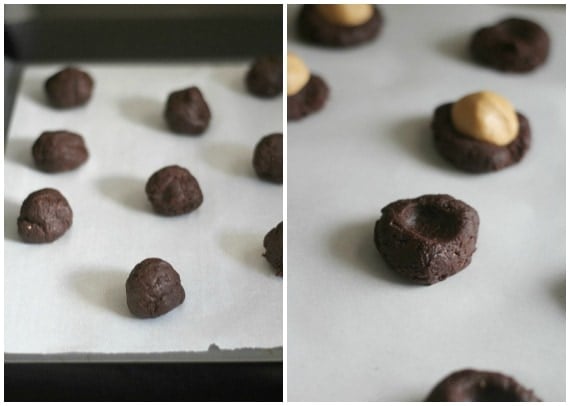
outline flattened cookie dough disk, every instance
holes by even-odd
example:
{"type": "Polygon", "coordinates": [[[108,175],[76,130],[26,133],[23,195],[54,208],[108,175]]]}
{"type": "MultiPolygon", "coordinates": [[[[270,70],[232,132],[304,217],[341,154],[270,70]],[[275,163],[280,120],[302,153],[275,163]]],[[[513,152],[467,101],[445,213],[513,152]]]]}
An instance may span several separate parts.
{"type": "Polygon", "coordinates": [[[382,209],[382,216],[376,223],[374,233],[374,242],[379,252],[390,267],[414,282],[429,285],[442,281],[468,266],[475,251],[479,224],[478,212],[467,204],[448,195],[425,195],[414,199],[406,199],[395,201],[382,209]]]}
{"type": "Polygon", "coordinates": [[[301,10],[297,24],[297,28],[301,38],[310,43],[326,46],[339,47],[346,47],[353,46],[370,41],[380,34],[383,21],[380,10],[377,5],[372,5],[372,14],[369,20],[361,24],[351,26],[343,25],[329,21],[318,9],[318,5],[304,5],[301,10]]]}
{"type": "Polygon", "coordinates": [[[273,55],[271,56],[264,56],[255,60],[246,75],[246,79],[245,80],[248,91],[252,94],[259,97],[270,98],[275,97],[283,93],[283,60],[281,56],[273,55]]]}
{"type": "Polygon", "coordinates": [[[21,207],[20,214],[17,220],[18,231],[23,241],[30,243],[49,243],[59,238],[71,227],[73,220],[73,212],[67,200],[58,190],[50,188],[44,188],[30,194],[24,201],[21,207]]]}
{"type": "Polygon", "coordinates": [[[483,371],[479,371],[471,369],[466,369],[452,373],[438,383],[426,399],[427,402],[538,402],[542,400],[535,396],[532,390],[527,389],[521,385],[512,377],[495,372],[483,371]]]}
{"type": "Polygon", "coordinates": [[[266,235],[263,242],[264,247],[266,250],[264,256],[266,259],[276,271],[276,276],[283,276],[283,222],[280,222],[277,226],[269,231],[266,235]]]}
{"type": "Polygon", "coordinates": [[[44,86],[49,103],[54,107],[62,109],[72,108],[81,106],[87,103],[91,97],[94,85],[94,81],[89,74],[74,67],[67,67],[47,79],[44,86]]]}
{"type": "Polygon", "coordinates": [[[456,167],[467,172],[476,173],[483,173],[497,171],[520,162],[529,149],[531,141],[531,132],[529,122],[525,116],[517,111],[517,116],[519,123],[518,135],[512,142],[504,146],[500,146],[470,138],[456,130],[453,124],[451,116],[452,102],[439,106],[435,111],[431,125],[436,149],[442,156],[456,167]]]}
{"type": "Polygon", "coordinates": [[[321,110],[324,106],[328,98],[329,93],[329,89],[325,81],[319,76],[315,75],[311,75],[309,81],[302,90],[295,94],[287,97],[288,114],[288,120],[298,120],[303,118],[308,115],[321,110]]]}
{"type": "Polygon", "coordinates": [[[88,152],[82,135],[67,131],[61,130],[59,131],[47,131],[42,133],[32,146],[32,154],[37,168],[45,172],[52,173],[68,171],[72,170],[82,165],[88,158],[88,152]]]}
{"type": "Polygon", "coordinates": [[[185,291],[181,284],[180,276],[168,262],[158,258],[148,258],[135,266],[131,272],[126,282],[126,289],[127,305],[131,313],[135,316],[141,318],[155,318],[164,314],[170,311],[185,301],[185,291]]]}
{"type": "Polygon", "coordinates": [[[469,48],[472,56],[479,63],[501,71],[510,72],[528,72],[533,70],[544,63],[548,56],[550,45],[549,36],[541,26],[529,20],[518,18],[510,18],[501,21],[495,25],[479,29],[472,37],[469,48]]]}
{"type": "Polygon", "coordinates": [[[203,194],[196,178],[186,169],[176,165],[172,165],[159,170],[152,175],[147,182],[145,190],[149,200],[155,212],[162,215],[169,216],[174,216],[189,213],[198,208],[203,203],[203,194]]]}

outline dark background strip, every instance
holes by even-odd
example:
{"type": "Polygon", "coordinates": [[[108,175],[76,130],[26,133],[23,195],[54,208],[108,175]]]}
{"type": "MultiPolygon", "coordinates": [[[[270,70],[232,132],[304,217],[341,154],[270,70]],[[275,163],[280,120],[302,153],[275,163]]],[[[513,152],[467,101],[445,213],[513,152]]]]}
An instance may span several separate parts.
{"type": "Polygon", "coordinates": [[[282,401],[282,363],[140,363],[136,364],[116,363],[6,363],[5,368],[5,401],[278,401],[282,401]]]}

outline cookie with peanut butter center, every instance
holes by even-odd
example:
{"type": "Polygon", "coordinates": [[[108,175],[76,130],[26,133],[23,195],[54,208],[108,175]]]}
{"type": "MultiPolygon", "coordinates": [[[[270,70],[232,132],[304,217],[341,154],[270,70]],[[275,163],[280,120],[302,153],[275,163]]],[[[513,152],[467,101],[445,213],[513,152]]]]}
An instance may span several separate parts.
{"type": "Polygon", "coordinates": [[[335,47],[345,47],[354,46],[371,41],[380,34],[383,23],[383,19],[380,9],[377,5],[363,4],[316,4],[311,5],[304,5],[301,9],[297,23],[297,29],[300,36],[304,41],[319,45],[335,47]]]}
{"type": "Polygon", "coordinates": [[[448,103],[438,106],[434,113],[431,125],[435,147],[441,156],[458,168],[464,171],[474,173],[483,173],[497,171],[520,162],[530,148],[531,132],[528,119],[521,113],[516,111],[509,101],[494,92],[483,91],[466,96],[454,103],[448,103]]]}
{"type": "Polygon", "coordinates": [[[329,89],[324,79],[317,75],[312,74],[303,61],[295,54],[289,52],[287,63],[287,107],[288,105],[287,116],[288,120],[298,120],[323,108],[329,96],[329,89]]]}

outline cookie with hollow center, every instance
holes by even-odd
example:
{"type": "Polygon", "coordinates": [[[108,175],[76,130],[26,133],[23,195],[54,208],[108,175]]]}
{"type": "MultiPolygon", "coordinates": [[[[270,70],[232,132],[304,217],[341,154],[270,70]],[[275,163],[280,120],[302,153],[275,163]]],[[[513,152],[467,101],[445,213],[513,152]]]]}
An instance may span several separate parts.
{"type": "Polygon", "coordinates": [[[494,25],[482,28],[476,31],[471,40],[469,47],[470,52],[475,61],[483,65],[505,72],[529,72],[544,64],[549,54],[550,40],[546,31],[538,24],[530,20],[519,18],[507,18],[494,25]]]}
{"type": "Polygon", "coordinates": [[[434,113],[431,125],[435,147],[441,156],[458,168],[464,171],[474,173],[482,173],[497,171],[520,162],[530,148],[531,134],[529,120],[521,113],[516,111],[510,102],[499,94],[488,91],[483,91],[467,95],[454,103],[448,103],[438,106],[434,113]]]}
{"type": "Polygon", "coordinates": [[[288,53],[287,66],[287,92],[288,120],[298,120],[303,118],[322,109],[329,96],[329,88],[325,81],[318,75],[313,75],[303,61],[296,55],[292,53],[288,53]]]}
{"type": "Polygon", "coordinates": [[[44,87],[49,103],[54,107],[61,109],[65,109],[77,107],[84,105],[90,100],[94,86],[94,81],[88,73],[74,67],[67,67],[48,78],[45,83],[44,87]]]}
{"type": "Polygon", "coordinates": [[[531,390],[527,389],[517,382],[514,378],[497,372],[481,371],[470,369],[453,372],[436,385],[426,399],[427,402],[536,402],[541,401],[531,390]]]}
{"type": "Polygon", "coordinates": [[[135,266],[131,272],[126,282],[126,291],[127,305],[131,313],[135,316],[141,318],[155,318],[167,313],[184,302],[185,298],[185,291],[182,286],[179,274],[176,271],[169,263],[159,258],[147,258],[135,266]]]}
{"type": "Polygon", "coordinates": [[[358,45],[372,40],[378,36],[381,31],[383,20],[379,7],[375,5],[365,4],[315,4],[305,5],[301,8],[297,24],[297,29],[301,38],[310,43],[326,46],[337,47],[346,47],[358,45]]]}
{"type": "Polygon", "coordinates": [[[17,220],[18,232],[23,241],[30,243],[49,243],[59,238],[71,227],[73,220],[73,212],[66,198],[58,190],[51,188],[44,188],[31,193],[24,201],[21,207],[20,214],[17,220]]]}
{"type": "Polygon", "coordinates": [[[430,285],[441,281],[453,275],[468,266],[475,251],[479,224],[478,212],[467,204],[448,195],[426,195],[413,199],[405,199],[396,201],[383,208],[381,218],[375,223],[374,240],[377,249],[391,268],[416,283],[430,285]]]}

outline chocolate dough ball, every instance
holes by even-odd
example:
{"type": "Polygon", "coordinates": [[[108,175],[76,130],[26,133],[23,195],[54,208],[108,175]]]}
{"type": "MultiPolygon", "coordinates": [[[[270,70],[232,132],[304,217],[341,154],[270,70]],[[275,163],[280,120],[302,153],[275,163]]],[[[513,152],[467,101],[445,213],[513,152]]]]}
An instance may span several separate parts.
{"type": "Polygon", "coordinates": [[[470,45],[470,51],[473,58],[479,63],[501,71],[510,72],[530,72],[545,62],[549,53],[550,41],[548,34],[541,26],[529,20],[518,18],[508,18],[492,26],[481,28],[473,35],[470,45]]]}
{"type": "Polygon", "coordinates": [[[267,260],[276,271],[276,276],[283,276],[283,222],[280,222],[277,226],[269,231],[265,237],[263,243],[264,247],[267,251],[263,254],[267,260]]]}
{"type": "Polygon", "coordinates": [[[276,183],[283,183],[283,133],[273,133],[262,138],[255,147],[253,161],[253,166],[255,171],[259,178],[276,183]]]}
{"type": "Polygon", "coordinates": [[[82,136],[72,132],[62,130],[60,131],[47,131],[42,133],[32,146],[32,153],[36,166],[42,171],[51,173],[68,171],[76,168],[83,164],[88,158],[88,152],[82,136]]]}
{"type": "Polygon", "coordinates": [[[273,55],[271,56],[264,56],[255,60],[246,75],[246,85],[249,92],[254,95],[261,97],[269,98],[277,96],[283,92],[283,60],[281,56],[273,55]]]}
{"type": "Polygon", "coordinates": [[[440,382],[432,391],[426,399],[427,402],[537,402],[541,400],[534,395],[533,391],[525,388],[511,377],[496,372],[480,371],[470,369],[466,369],[452,373],[440,382]]]}
{"type": "Polygon", "coordinates": [[[71,227],[73,218],[73,212],[66,198],[57,190],[50,188],[46,188],[31,193],[23,202],[17,222],[19,234],[24,241],[30,243],[48,243],[53,241],[60,237],[71,227]]]}
{"type": "Polygon", "coordinates": [[[168,262],[158,258],[148,258],[137,264],[131,272],[126,282],[126,290],[127,304],[130,311],[134,316],[141,318],[155,318],[164,314],[170,311],[184,302],[185,296],[185,292],[181,284],[180,276],[168,262]]]}
{"type": "Polygon", "coordinates": [[[201,92],[196,86],[171,93],[168,98],[164,115],[168,125],[171,130],[176,133],[195,135],[200,135],[206,130],[209,124],[211,117],[210,109],[201,92]]]}
{"type": "Polygon", "coordinates": [[[174,216],[188,213],[198,208],[203,203],[203,196],[197,180],[188,170],[176,165],[161,168],[151,176],[147,182],[145,190],[155,212],[168,216],[174,216]]]}
{"type": "Polygon", "coordinates": [[[48,99],[52,106],[63,109],[77,107],[86,104],[91,96],[94,85],[94,81],[89,74],[74,67],[68,67],[48,78],[45,84],[45,89],[48,99]]]}
{"type": "Polygon", "coordinates": [[[391,203],[382,209],[382,217],[375,223],[374,238],[377,249],[391,268],[416,283],[430,285],[441,281],[470,265],[472,255],[475,251],[479,224],[478,212],[467,204],[448,195],[425,195],[414,199],[404,199],[391,203]]]}

